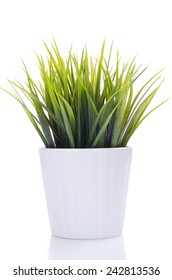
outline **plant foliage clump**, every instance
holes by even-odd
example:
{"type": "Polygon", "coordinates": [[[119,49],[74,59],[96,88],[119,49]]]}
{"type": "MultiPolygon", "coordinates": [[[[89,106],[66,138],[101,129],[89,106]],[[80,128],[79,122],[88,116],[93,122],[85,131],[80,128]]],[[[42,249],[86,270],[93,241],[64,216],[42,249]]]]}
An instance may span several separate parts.
{"type": "Polygon", "coordinates": [[[79,59],[73,52],[71,47],[66,60],[62,58],[56,43],[54,40],[50,48],[45,44],[48,56],[45,61],[41,55],[37,55],[41,79],[38,84],[34,81],[28,71],[26,66],[23,61],[23,66],[26,76],[26,83],[23,84],[19,82],[9,81],[13,89],[13,92],[6,91],[19,102],[47,148],[91,148],[114,147],[125,147],[133,134],[145,118],[165,101],[160,104],[149,111],[145,112],[161,85],[161,70],[150,78],[135,93],[134,88],[135,81],[146,71],[147,67],[141,70],[135,63],[135,58],[129,63],[121,63],[118,52],[116,56],[115,65],[111,66],[111,61],[112,45],[107,60],[104,55],[105,45],[104,41],[98,58],[94,59],[89,55],[86,46],[83,50],[79,59]],[[29,99],[33,108],[27,103],[29,99]]]}

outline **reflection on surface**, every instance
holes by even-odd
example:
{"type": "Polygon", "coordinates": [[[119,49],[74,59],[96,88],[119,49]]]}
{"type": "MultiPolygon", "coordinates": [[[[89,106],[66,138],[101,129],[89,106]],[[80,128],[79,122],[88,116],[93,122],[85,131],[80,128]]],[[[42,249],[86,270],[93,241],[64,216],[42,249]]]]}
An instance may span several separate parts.
{"type": "Polygon", "coordinates": [[[107,260],[126,260],[125,253],[123,239],[121,236],[114,238],[105,239],[91,240],[81,240],[65,239],[53,236],[52,235],[50,242],[49,251],[49,255],[48,259],[51,260],[87,260],[102,260],[100,259],[107,260]]]}

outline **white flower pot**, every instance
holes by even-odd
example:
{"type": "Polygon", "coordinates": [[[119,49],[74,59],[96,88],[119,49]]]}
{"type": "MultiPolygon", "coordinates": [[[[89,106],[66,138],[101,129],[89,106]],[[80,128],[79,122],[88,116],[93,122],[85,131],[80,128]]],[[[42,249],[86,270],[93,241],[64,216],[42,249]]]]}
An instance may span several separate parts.
{"type": "Polygon", "coordinates": [[[44,148],[40,149],[40,155],[43,179],[51,229],[53,235],[66,238],[81,239],[89,239],[108,238],[121,235],[123,226],[126,201],[132,148],[127,147],[125,148],[113,148],[91,149],[50,149],[44,148]]]}

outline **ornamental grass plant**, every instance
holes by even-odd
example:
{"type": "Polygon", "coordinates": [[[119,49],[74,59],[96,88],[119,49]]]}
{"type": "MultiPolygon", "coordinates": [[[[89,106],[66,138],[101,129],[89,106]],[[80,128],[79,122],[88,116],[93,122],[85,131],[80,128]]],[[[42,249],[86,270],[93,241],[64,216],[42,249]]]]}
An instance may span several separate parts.
{"type": "Polygon", "coordinates": [[[66,60],[61,55],[55,40],[49,47],[45,42],[45,47],[47,52],[47,56],[45,60],[41,55],[37,55],[40,74],[40,81],[34,81],[23,61],[23,67],[25,74],[27,80],[23,83],[16,81],[8,81],[12,87],[11,91],[5,90],[21,104],[25,112],[41,138],[46,148],[92,148],[115,147],[125,147],[130,138],[146,117],[158,107],[166,101],[166,100],[147,112],[147,109],[160,87],[163,81],[161,77],[162,70],[152,76],[136,91],[134,87],[136,80],[146,73],[147,67],[143,68],[137,66],[135,57],[132,61],[126,63],[122,63],[117,51],[115,62],[112,62],[112,44],[108,55],[105,59],[105,41],[102,45],[99,57],[95,58],[89,55],[87,47],[84,47],[82,53],[79,58],[73,52],[72,47],[69,52],[66,60]]]}

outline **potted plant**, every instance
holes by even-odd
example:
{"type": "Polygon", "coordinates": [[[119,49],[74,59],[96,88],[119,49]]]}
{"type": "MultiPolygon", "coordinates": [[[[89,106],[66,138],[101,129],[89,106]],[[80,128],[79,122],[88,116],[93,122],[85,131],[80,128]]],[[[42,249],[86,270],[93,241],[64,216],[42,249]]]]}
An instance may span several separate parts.
{"type": "Polygon", "coordinates": [[[45,44],[48,55],[46,59],[37,55],[41,79],[38,83],[33,80],[25,64],[23,66],[26,76],[26,84],[10,81],[13,92],[6,91],[19,102],[44,143],[45,147],[40,149],[40,157],[45,191],[52,234],[59,237],[85,239],[106,238],[121,235],[124,217],[132,148],[127,146],[130,138],[145,118],[165,101],[147,112],[146,110],[162,84],[161,71],[150,77],[135,93],[134,86],[147,68],[141,69],[136,65],[135,58],[129,63],[121,63],[117,52],[115,65],[111,65],[112,44],[107,60],[104,55],[105,42],[103,42],[100,54],[98,59],[93,59],[89,54],[85,46],[79,59],[70,48],[67,60],[63,59],[58,48],[55,39],[50,47],[45,44]]]}

